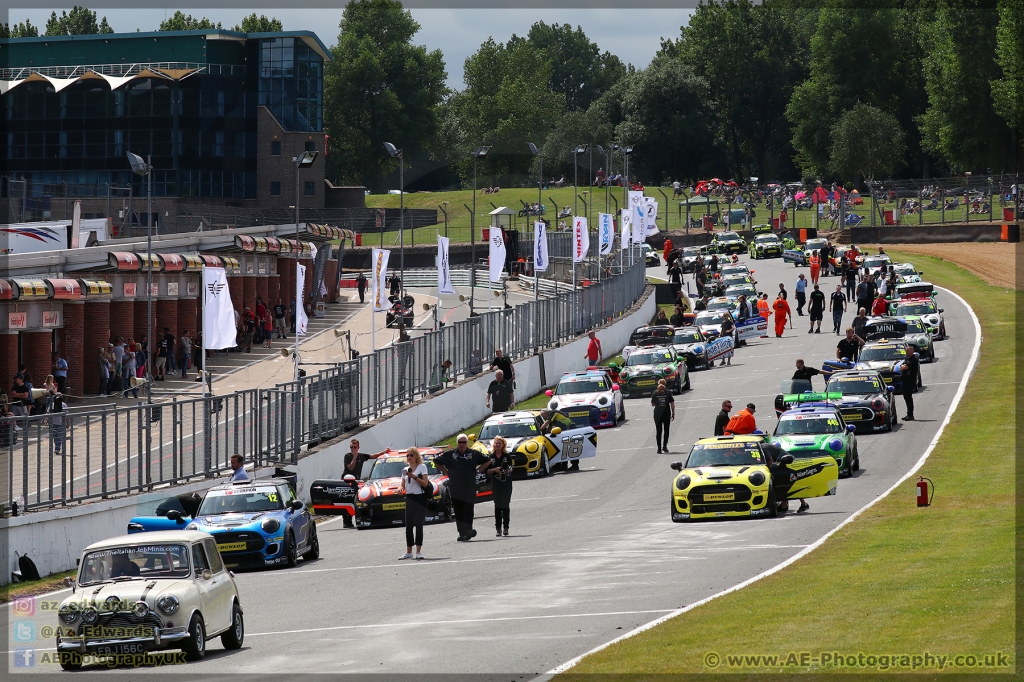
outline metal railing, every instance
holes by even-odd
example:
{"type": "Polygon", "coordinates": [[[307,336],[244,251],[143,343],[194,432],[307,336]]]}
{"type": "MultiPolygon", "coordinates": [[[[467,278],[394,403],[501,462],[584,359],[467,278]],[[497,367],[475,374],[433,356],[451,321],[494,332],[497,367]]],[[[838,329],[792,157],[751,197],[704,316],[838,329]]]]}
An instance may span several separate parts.
{"type": "MultiPolygon", "coordinates": [[[[191,479],[214,477],[227,470],[229,457],[236,452],[255,467],[294,465],[302,448],[338,436],[364,422],[443,389],[458,379],[483,374],[496,347],[515,360],[572,339],[626,312],[642,295],[646,286],[644,260],[638,247],[632,252],[634,266],[602,281],[574,289],[561,284],[557,295],[513,307],[484,311],[421,336],[321,369],[302,378],[267,389],[253,389],[204,398],[179,399],[153,404],[34,416],[0,417],[0,449],[3,465],[0,482],[5,509],[16,501],[20,509],[33,509],[150,490],[155,486],[180,483],[191,479]],[[442,370],[444,360],[451,360],[451,369],[442,370]]],[[[477,283],[487,282],[486,270],[477,270],[477,283]]],[[[542,280],[543,290],[550,293],[553,284],[542,280]]]]}

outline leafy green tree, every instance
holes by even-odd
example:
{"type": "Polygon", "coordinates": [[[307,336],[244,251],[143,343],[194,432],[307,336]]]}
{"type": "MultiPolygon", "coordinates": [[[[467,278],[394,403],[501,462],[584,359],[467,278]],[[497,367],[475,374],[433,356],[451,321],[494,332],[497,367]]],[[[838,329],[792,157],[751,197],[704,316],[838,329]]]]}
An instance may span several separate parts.
{"type": "Polygon", "coordinates": [[[404,150],[406,161],[428,148],[438,130],[438,108],[446,92],[444,83],[446,76],[442,53],[438,50],[428,52],[424,46],[412,45],[411,40],[420,28],[400,2],[393,0],[353,0],[344,11],[337,43],[332,49],[333,60],[325,66],[325,128],[331,138],[331,153],[328,157],[327,176],[337,181],[364,184],[372,189],[380,189],[386,176],[398,167],[398,160],[388,156],[383,147],[385,140],[404,150]]]}
{"type": "Polygon", "coordinates": [[[1012,159],[1011,132],[1004,119],[997,113],[993,99],[992,84],[1002,74],[996,59],[996,29],[999,19],[997,11],[985,0],[940,0],[933,20],[923,27],[921,39],[925,49],[924,68],[929,105],[919,121],[925,148],[941,156],[956,170],[972,170],[1002,167],[1012,159]]]}
{"type": "MultiPolygon", "coordinates": [[[[579,183],[584,186],[588,182],[590,154],[581,155],[575,160],[573,151],[581,145],[589,144],[593,152],[594,174],[605,163],[596,148],[598,144],[608,147],[614,138],[614,127],[607,111],[602,107],[592,106],[585,111],[566,111],[556,123],[544,142],[543,148],[545,176],[559,178],[563,173],[569,182],[573,181],[574,161],[581,163],[578,170],[579,183]]],[[[532,175],[536,177],[537,167],[530,168],[532,175]]]]}
{"type": "Polygon", "coordinates": [[[626,74],[626,67],[618,57],[607,52],[601,53],[597,44],[590,41],[579,25],[574,31],[570,24],[556,24],[548,25],[543,22],[538,22],[532,25],[526,37],[536,48],[541,49],[551,65],[550,90],[564,95],[569,111],[584,110],[626,74]]]}
{"type": "Polygon", "coordinates": [[[206,17],[198,18],[194,18],[190,15],[186,15],[180,11],[176,11],[172,16],[164,20],[159,26],[158,31],[180,31],[195,30],[218,29],[222,28],[221,22],[214,23],[206,17]]]}
{"type": "Polygon", "coordinates": [[[1014,169],[1019,168],[1024,161],[1024,93],[1024,0],[1001,0],[998,5],[999,19],[996,34],[997,48],[997,59],[1001,72],[1000,76],[991,83],[993,102],[996,111],[1009,125],[1015,138],[1014,152],[1019,160],[1014,169]]]}
{"type": "Polygon", "coordinates": [[[877,177],[891,177],[904,162],[905,147],[904,142],[905,134],[895,117],[871,105],[859,104],[843,114],[830,131],[832,144],[830,154],[830,169],[844,180],[854,178],[858,173],[869,181],[877,177]]]}
{"type": "Polygon", "coordinates": [[[785,112],[793,131],[792,143],[796,152],[795,160],[805,173],[812,176],[826,174],[830,168],[831,129],[841,116],[860,102],[870,104],[896,117],[907,136],[908,152],[918,161],[920,142],[915,121],[924,109],[925,98],[918,36],[919,12],[884,2],[877,7],[865,8],[840,0],[835,1],[820,10],[810,45],[809,78],[795,88],[785,112]]]}
{"type": "Polygon", "coordinates": [[[10,38],[33,37],[38,37],[38,28],[32,24],[27,18],[25,21],[14,25],[13,27],[5,23],[0,24],[0,39],[10,38]]]}
{"type": "Polygon", "coordinates": [[[806,78],[810,34],[803,29],[799,20],[806,10],[787,11],[770,5],[754,5],[748,0],[726,0],[722,5],[713,1],[698,6],[677,43],[663,47],[694,68],[695,72],[709,84],[717,113],[716,132],[725,142],[729,151],[729,171],[734,178],[749,175],[774,176],[791,167],[789,147],[791,132],[784,114],[794,88],[806,78]]]}
{"type": "Polygon", "coordinates": [[[258,15],[254,13],[243,18],[240,25],[236,25],[231,29],[235,31],[248,33],[271,32],[279,32],[283,30],[283,25],[281,21],[273,17],[268,19],[265,15],[258,15]]]}
{"type": "Polygon", "coordinates": [[[551,66],[545,54],[530,42],[513,35],[505,45],[490,38],[482,44],[479,50],[465,60],[464,69],[465,90],[454,96],[453,101],[467,147],[463,151],[459,171],[464,180],[471,175],[472,163],[465,158],[473,148],[484,144],[492,147],[481,172],[493,184],[508,184],[510,176],[528,174],[533,161],[526,143],[542,144],[565,109],[565,97],[549,89],[551,66]]]}
{"type": "Polygon", "coordinates": [[[106,16],[98,24],[96,12],[76,5],[70,12],[63,11],[60,17],[53,11],[50,18],[47,22],[45,29],[45,36],[89,35],[94,34],[110,34],[114,32],[107,22],[106,16]]]}

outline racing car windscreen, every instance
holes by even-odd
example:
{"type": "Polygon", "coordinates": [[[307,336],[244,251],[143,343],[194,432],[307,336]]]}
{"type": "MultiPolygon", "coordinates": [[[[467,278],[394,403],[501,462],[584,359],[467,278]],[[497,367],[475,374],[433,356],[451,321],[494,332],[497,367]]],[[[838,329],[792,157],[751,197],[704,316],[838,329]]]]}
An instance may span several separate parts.
{"type": "Polygon", "coordinates": [[[797,415],[789,416],[783,415],[776,428],[775,435],[811,435],[841,433],[842,429],[837,418],[833,416],[819,415],[797,415]]]}
{"type": "Polygon", "coordinates": [[[519,421],[515,422],[493,422],[485,424],[481,430],[479,437],[480,440],[489,440],[499,436],[506,438],[528,438],[536,436],[539,432],[536,423],[529,421],[519,421]]]}
{"type": "Polygon", "coordinates": [[[677,331],[673,339],[673,344],[684,344],[701,343],[705,341],[699,331],[693,330],[688,330],[686,331],[677,331]]]}
{"type": "Polygon", "coordinates": [[[695,320],[695,324],[698,326],[705,326],[720,325],[724,318],[724,314],[717,312],[707,313],[698,314],[695,320]]]}
{"type": "Polygon", "coordinates": [[[691,468],[715,466],[744,466],[764,464],[764,459],[758,443],[708,443],[695,445],[688,458],[685,468],[691,468]]]}
{"type": "Polygon", "coordinates": [[[911,335],[918,334],[924,334],[926,330],[920,320],[907,320],[906,323],[906,333],[911,335]]]}
{"type": "Polygon", "coordinates": [[[215,515],[235,512],[240,513],[278,510],[283,508],[283,503],[277,489],[271,486],[252,488],[239,488],[211,491],[206,496],[198,512],[199,516],[215,515]]]}
{"type": "Polygon", "coordinates": [[[886,258],[881,258],[876,257],[872,258],[866,258],[864,262],[864,267],[869,269],[873,269],[882,267],[886,267],[891,263],[890,259],[886,258]]]}
{"type": "Polygon", "coordinates": [[[670,327],[655,327],[634,331],[630,339],[630,345],[648,346],[667,343],[674,339],[674,330],[670,327]]]}
{"type": "Polygon", "coordinates": [[[930,302],[922,302],[918,303],[906,303],[898,304],[894,313],[899,316],[918,316],[936,313],[936,307],[934,303],[930,302]]]}
{"type": "Polygon", "coordinates": [[[610,390],[610,386],[606,380],[602,377],[593,379],[562,381],[556,387],[554,394],[558,395],[601,392],[610,390]]]}
{"type": "Polygon", "coordinates": [[[906,358],[906,350],[904,346],[888,345],[882,345],[878,346],[865,346],[860,353],[858,360],[861,362],[866,362],[889,361],[902,360],[906,358]]]}
{"type": "Polygon", "coordinates": [[[700,255],[700,247],[687,247],[682,250],[682,257],[696,257],[700,255]]]}
{"type": "Polygon", "coordinates": [[[626,366],[648,365],[652,364],[669,363],[674,361],[674,357],[672,353],[668,351],[662,351],[633,352],[626,361],[626,366]]]}
{"type": "Polygon", "coordinates": [[[189,574],[188,552],[186,546],[181,544],[154,544],[150,545],[107,548],[90,552],[83,558],[79,584],[83,586],[108,581],[114,581],[120,578],[135,578],[145,579],[153,577],[168,578],[186,578],[189,574]]]}
{"type": "Polygon", "coordinates": [[[867,377],[840,377],[831,379],[826,386],[826,392],[839,392],[845,395],[874,395],[882,392],[882,385],[878,379],[867,377]]]}
{"type": "MultiPolygon", "coordinates": [[[[408,466],[408,462],[403,458],[380,458],[376,460],[367,480],[376,480],[401,477],[405,468],[408,466]]],[[[439,473],[432,459],[425,458],[423,463],[427,466],[428,472],[428,476],[435,475],[439,473]]]]}

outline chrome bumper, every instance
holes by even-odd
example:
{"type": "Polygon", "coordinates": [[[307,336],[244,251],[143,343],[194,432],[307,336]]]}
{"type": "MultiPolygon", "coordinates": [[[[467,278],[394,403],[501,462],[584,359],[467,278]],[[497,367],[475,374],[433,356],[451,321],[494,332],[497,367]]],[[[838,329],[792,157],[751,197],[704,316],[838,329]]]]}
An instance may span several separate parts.
{"type": "Polygon", "coordinates": [[[175,643],[189,638],[187,628],[181,627],[161,629],[154,626],[152,637],[142,637],[113,639],[80,637],[60,639],[57,644],[57,651],[77,652],[85,655],[92,648],[102,646],[113,646],[137,644],[150,645],[155,648],[160,648],[169,643],[175,643]]]}

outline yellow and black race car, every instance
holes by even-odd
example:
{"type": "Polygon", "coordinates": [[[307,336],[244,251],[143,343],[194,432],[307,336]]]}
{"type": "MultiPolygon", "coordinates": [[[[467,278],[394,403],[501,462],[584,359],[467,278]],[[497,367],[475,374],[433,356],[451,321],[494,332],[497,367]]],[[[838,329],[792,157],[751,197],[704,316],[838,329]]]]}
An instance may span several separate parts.
{"type": "Polygon", "coordinates": [[[530,477],[549,475],[552,471],[560,469],[579,469],[579,459],[596,456],[597,432],[591,425],[579,426],[560,411],[522,410],[513,412],[494,414],[485,421],[478,438],[474,440],[474,447],[489,455],[495,437],[502,436],[506,441],[507,448],[513,454],[514,474],[530,477]]]}
{"type": "Polygon", "coordinates": [[[780,500],[835,495],[839,471],[835,459],[830,456],[796,459],[787,454],[769,466],[767,455],[761,449],[765,435],[739,435],[699,439],[691,451],[685,465],[679,461],[671,465],[677,473],[672,484],[671,519],[676,522],[708,518],[776,516],[780,500]]]}

